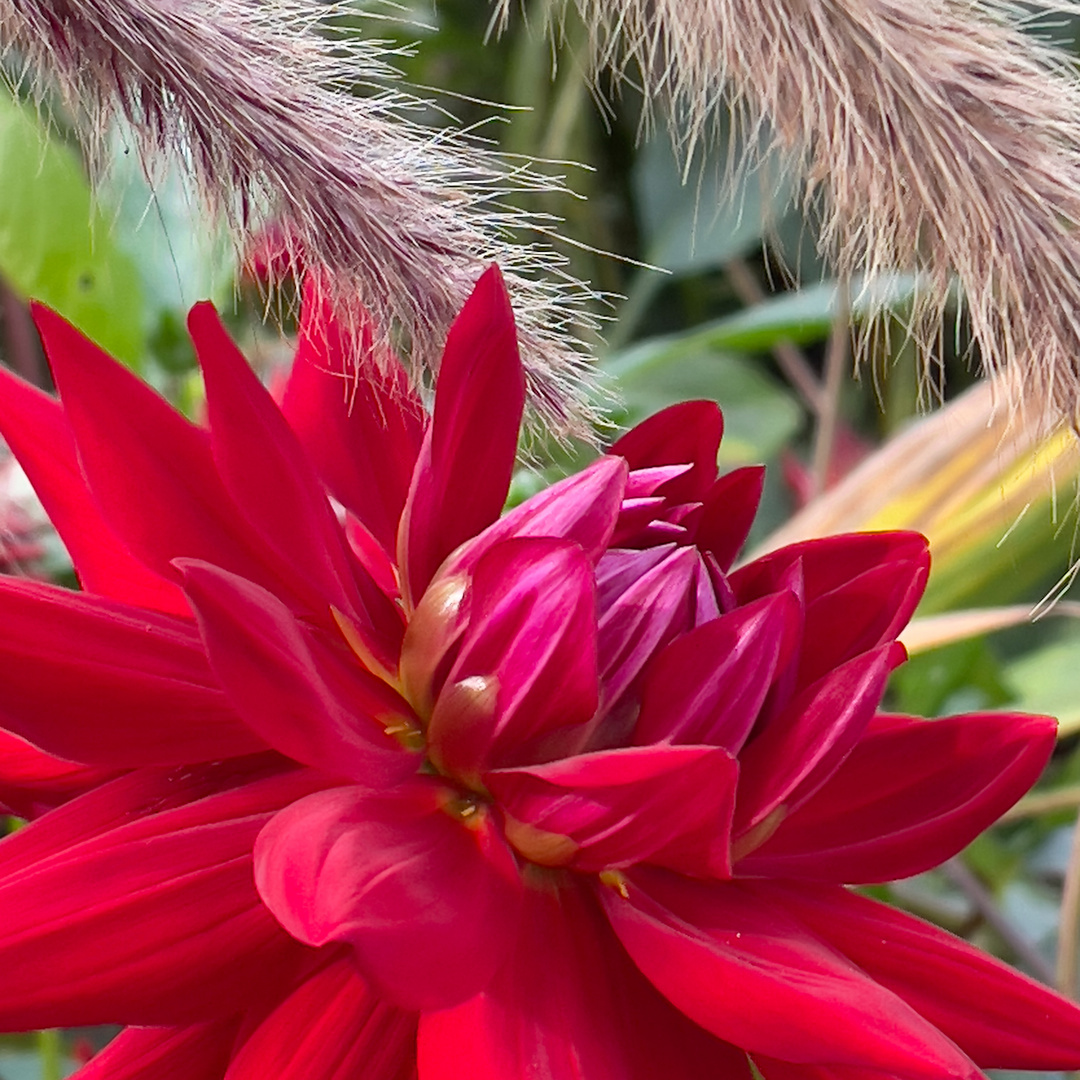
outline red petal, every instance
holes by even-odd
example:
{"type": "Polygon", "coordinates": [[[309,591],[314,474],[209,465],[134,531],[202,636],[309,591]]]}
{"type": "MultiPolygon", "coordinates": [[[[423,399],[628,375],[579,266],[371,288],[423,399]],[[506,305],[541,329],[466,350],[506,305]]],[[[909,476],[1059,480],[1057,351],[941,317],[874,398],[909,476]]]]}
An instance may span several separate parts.
{"type": "Polygon", "coordinates": [[[673,503],[699,501],[717,477],[717,454],[723,431],[723,419],[719,407],[712,401],[687,401],[664,409],[639,424],[615,443],[609,453],[624,457],[632,470],[675,464],[690,463],[693,467],[689,472],[662,485],[656,492],[673,503]]]}
{"type": "Polygon", "coordinates": [[[633,684],[655,653],[679,634],[690,629],[694,606],[699,557],[694,549],[680,548],[661,563],[641,576],[602,613],[598,628],[598,650],[604,708],[611,708],[633,684]]]}
{"type": "Polygon", "coordinates": [[[796,599],[789,593],[781,593],[752,603],[695,628],[666,647],[650,665],[643,687],[641,711],[634,732],[634,742],[639,745],[662,741],[719,745],[737,754],[751,731],[775,674],[786,626],[798,613],[796,599]]]}
{"type": "Polygon", "coordinates": [[[227,333],[212,305],[206,301],[193,307],[187,320],[205,377],[212,450],[222,481],[265,547],[276,554],[282,566],[288,566],[291,577],[284,579],[306,600],[309,610],[322,616],[330,604],[354,617],[358,610],[366,612],[374,604],[373,619],[381,616],[392,626],[395,620],[381,611],[389,602],[348,555],[342,530],[334,516],[319,479],[281,413],[227,333]],[[363,597],[357,596],[358,585],[363,587],[363,597]]]}
{"type": "Polygon", "coordinates": [[[582,742],[583,727],[596,710],[595,595],[591,567],[578,546],[561,540],[515,539],[494,546],[478,563],[467,600],[469,625],[456,661],[437,700],[428,731],[430,753],[437,764],[469,783],[486,767],[548,760],[582,742]]]}
{"type": "Polygon", "coordinates": [[[186,614],[186,605],[178,587],[151,571],[130,553],[103,518],[82,473],[70,427],[59,402],[12,375],[0,369],[0,428],[8,445],[21,464],[68,551],[83,588],[103,596],[177,614],[186,614]]]}
{"type": "Polygon", "coordinates": [[[0,811],[27,819],[36,817],[45,810],[57,806],[99,783],[111,778],[111,771],[85,766],[46,754],[19,737],[0,729],[0,811]]]}
{"type": "Polygon", "coordinates": [[[925,587],[929,569],[928,542],[920,534],[897,532],[856,534],[813,540],[783,548],[736,570],[729,578],[741,604],[785,586],[785,576],[796,563],[801,563],[806,607],[806,627],[797,685],[802,688],[845,661],[896,638],[913,613],[925,587]]]}
{"type": "Polygon", "coordinates": [[[282,403],[282,411],[333,495],[362,521],[386,551],[393,552],[397,529],[423,436],[424,411],[410,388],[401,363],[387,352],[377,357],[373,329],[365,313],[357,313],[357,326],[344,326],[336,317],[331,303],[310,277],[304,287],[297,352],[282,403]]]}
{"type": "Polygon", "coordinates": [[[744,545],[754,520],[760,502],[766,470],[760,466],[749,466],[726,474],[717,480],[704,498],[703,512],[695,534],[695,543],[700,549],[711,552],[722,570],[727,571],[744,545]]]}
{"type": "Polygon", "coordinates": [[[891,1076],[876,1069],[865,1069],[854,1067],[796,1064],[776,1059],[760,1054],[754,1054],[753,1061],[763,1080],[892,1080],[891,1076]]]}
{"type": "Polygon", "coordinates": [[[281,931],[259,900],[252,882],[252,847],[258,831],[277,809],[312,790],[313,777],[296,771],[262,778],[251,764],[181,771],[148,770],[118,779],[37,820],[0,842],[0,967],[19,974],[19,992],[0,999],[0,1023],[7,1030],[106,1023],[179,1024],[234,1014],[270,980],[288,977],[302,951],[281,931]]]}
{"type": "Polygon", "coordinates": [[[365,984],[349,958],[336,958],[311,975],[257,1027],[236,1053],[225,1080],[356,1080],[406,1080],[415,1073],[417,1018],[380,1000],[365,984]]]}
{"type": "Polygon", "coordinates": [[[1072,1070],[1080,1067],[1080,1007],[965,942],[911,916],[842,889],[801,884],[776,888],[771,893],[802,923],[848,957],[876,981],[898,995],[955,1042],[982,1068],[1072,1070]]]}
{"type": "Polygon", "coordinates": [[[481,277],[450,330],[439,371],[433,419],[417,463],[398,537],[399,563],[404,575],[403,593],[414,605],[444,559],[459,545],[498,519],[509,489],[524,403],[524,375],[517,348],[515,323],[499,268],[492,266],[481,277]]]}
{"type": "Polygon", "coordinates": [[[48,752],[74,761],[118,767],[152,764],[177,764],[218,759],[265,749],[264,742],[239,721],[210,671],[194,625],[189,621],[42,584],[6,578],[0,580],[0,654],[4,659],[4,688],[0,703],[0,723],[48,752]]]}
{"type": "Polygon", "coordinates": [[[480,558],[497,543],[513,538],[544,537],[572,541],[581,547],[590,563],[595,564],[606,551],[618,515],[627,473],[625,462],[620,457],[601,457],[579,472],[542,490],[493,523],[448,560],[443,572],[444,577],[473,569],[480,558]]]}
{"type": "Polygon", "coordinates": [[[127,1028],[73,1076],[71,1080],[220,1080],[228,1064],[231,1050],[236,1037],[237,1021],[232,1019],[175,1028],[127,1028]]]}
{"type": "Polygon", "coordinates": [[[925,871],[957,853],[1012,805],[1037,779],[1055,747],[1056,723],[1048,718],[1007,714],[982,714],[927,721],[904,717],[878,717],[842,765],[816,794],[783,822],[767,842],[738,866],[748,876],[795,877],[852,884],[896,879],[925,871]]]}
{"type": "Polygon", "coordinates": [[[507,826],[508,837],[525,857],[543,863],[527,849],[535,831],[571,841],[565,858],[552,861],[589,872],[646,861],[702,877],[727,877],[730,873],[730,831],[738,769],[735,759],[723,749],[706,746],[660,746],[607,750],[523,769],[505,770],[485,774],[484,781],[506,814],[515,821],[507,826]]]}
{"type": "Polygon", "coordinates": [[[170,562],[177,557],[203,558],[249,577],[276,580],[280,569],[268,569],[261,547],[241,517],[218,475],[206,433],[188,422],[149,387],[82,336],[56,314],[37,305],[33,313],[59,388],[83,469],[103,516],[137,558],[172,581],[176,577],[170,562]]]}
{"type": "Polygon", "coordinates": [[[978,1070],[956,1047],[904,1003],[816,939],[769,899],[767,892],[733,883],[698,883],[663,871],[640,868],[630,872],[623,886],[626,898],[614,889],[600,888],[601,898],[614,929],[640,969],[677,1008],[717,1036],[749,1050],[801,1063],[857,1066],[879,1069],[892,1076],[938,1080],[942,1077],[977,1078],[978,1070]]]}
{"type": "Polygon", "coordinates": [[[323,633],[304,626],[285,605],[259,586],[206,564],[184,562],[185,586],[196,614],[211,665],[238,713],[267,743],[293,759],[333,775],[374,783],[393,783],[416,771],[420,760],[387,734],[387,728],[414,720],[410,707],[383,682],[366,671],[342,640],[335,650],[323,633]]]}
{"type": "Polygon", "coordinates": [[[712,1037],[677,1012],[636,971],[590,899],[573,887],[556,890],[529,889],[522,926],[506,962],[488,990],[457,1008],[421,1016],[419,1039],[420,1074],[426,1080],[502,1080],[531,1078],[555,1080],[751,1080],[744,1053],[712,1037]]]}
{"type": "Polygon", "coordinates": [[[396,1005],[412,1009],[440,1008],[457,1003],[483,988],[503,961],[517,925],[521,888],[512,856],[495,829],[490,814],[477,806],[463,806],[467,816],[454,815],[454,791],[439,781],[417,779],[386,793],[370,793],[358,788],[335,788],[303,799],[276,816],[260,835],[256,848],[256,881],[262,899],[291,934],[310,945],[349,942],[360,966],[396,1005]]]}
{"type": "Polygon", "coordinates": [[[783,804],[789,814],[833,774],[861,738],[880,701],[888,675],[895,666],[895,649],[889,645],[848,662],[800,693],[740,753],[741,778],[737,814],[736,833],[741,833],[757,824],[783,804]]]}

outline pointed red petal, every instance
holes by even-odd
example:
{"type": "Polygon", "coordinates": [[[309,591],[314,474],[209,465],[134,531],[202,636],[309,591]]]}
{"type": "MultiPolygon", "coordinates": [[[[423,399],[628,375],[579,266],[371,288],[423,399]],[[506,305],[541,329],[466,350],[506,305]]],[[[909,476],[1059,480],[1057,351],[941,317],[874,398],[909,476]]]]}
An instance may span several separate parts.
{"type": "Polygon", "coordinates": [[[197,618],[210,663],[240,717],[271,746],[298,761],[334,775],[372,783],[393,783],[416,771],[420,757],[403,749],[385,729],[399,722],[413,720],[410,707],[382,681],[366,671],[342,640],[332,644],[323,633],[304,626],[285,605],[259,586],[204,563],[184,562],[185,587],[197,618]]]}
{"type": "Polygon", "coordinates": [[[386,551],[393,553],[398,525],[422,440],[425,415],[419,401],[412,392],[400,362],[389,354],[376,358],[372,327],[365,313],[358,314],[359,326],[345,327],[336,317],[331,303],[311,277],[305,282],[296,356],[282,402],[282,411],[333,495],[362,521],[386,551]]]}
{"type": "Polygon", "coordinates": [[[417,1018],[382,1001],[362,980],[350,958],[338,956],[312,974],[265,1019],[239,1048],[224,1080],[351,1080],[361,1076],[366,1080],[406,1080],[415,1071],[417,1018]]]}
{"type": "Polygon", "coordinates": [[[1080,1007],[956,937],[911,916],[840,888],[799,883],[770,890],[792,915],[920,1013],[955,1042],[982,1068],[1072,1070],[1080,1067],[1080,1007]]]}
{"type": "Polygon", "coordinates": [[[505,541],[491,549],[477,564],[468,598],[469,625],[457,659],[436,702],[428,732],[431,758],[450,772],[470,783],[485,768],[547,760],[578,744],[597,705],[595,597],[591,567],[579,547],[566,541],[528,538],[505,541]]]}
{"type": "Polygon", "coordinates": [[[465,1062],[469,1080],[503,1080],[532,1077],[548,1080],[751,1080],[744,1053],[712,1037],[677,1012],[633,967],[589,897],[572,887],[556,890],[529,890],[521,929],[502,969],[485,992],[455,1008],[421,1016],[419,1038],[420,1073],[424,1080],[460,1080],[465,1062]]]}
{"type": "Polygon", "coordinates": [[[897,637],[910,618],[922,594],[929,571],[928,542],[920,534],[897,532],[853,534],[808,541],[779,549],[731,573],[730,582],[741,604],[784,587],[785,576],[797,562],[801,566],[806,607],[806,627],[796,686],[805,687],[832,668],[897,637]]]}
{"type": "Polygon", "coordinates": [[[205,377],[212,452],[223,483],[267,549],[276,553],[281,564],[289,567],[289,584],[306,599],[309,610],[322,616],[330,604],[355,617],[357,605],[365,611],[367,602],[387,601],[370,580],[362,601],[356,594],[361,570],[348,556],[342,529],[336,520],[317,475],[278,408],[226,332],[212,304],[203,301],[192,309],[187,320],[205,377]]]}
{"type": "Polygon", "coordinates": [[[729,472],[717,479],[703,500],[703,512],[695,533],[695,543],[701,549],[712,553],[721,569],[726,572],[735,560],[746,541],[758,509],[764,484],[765,470],[763,466],[750,466],[729,472]]]}
{"type": "Polygon", "coordinates": [[[607,750],[522,769],[502,770],[484,775],[485,783],[514,825],[508,824],[508,836],[522,854],[538,862],[546,861],[529,850],[535,831],[571,841],[566,850],[567,858],[556,858],[553,863],[591,872],[646,861],[699,876],[726,878],[730,872],[730,831],[738,769],[735,759],[723,749],[707,746],[659,746],[607,750]]]}
{"type": "Polygon", "coordinates": [[[980,1077],[976,1067],[950,1042],[902,1001],[815,938],[768,898],[767,889],[753,890],[738,883],[700,883],[662,871],[638,868],[628,873],[621,892],[601,887],[601,899],[616,932],[641,971],[681,1011],[715,1035],[750,1050],[801,1063],[849,1065],[879,1069],[892,1076],[924,1080],[980,1077]]]}
{"type": "Polygon", "coordinates": [[[643,687],[641,711],[634,732],[634,742],[639,745],[662,741],[718,745],[737,754],[748,736],[768,692],[779,660],[786,625],[797,613],[797,602],[791,593],[782,593],[754,602],[693,629],[665,648],[650,665],[643,687]]]}
{"type": "Polygon", "coordinates": [[[688,472],[665,483],[655,492],[674,503],[699,501],[715,480],[717,469],[717,454],[723,431],[723,419],[719,407],[712,401],[688,401],[665,408],[636,426],[613,445],[609,453],[625,457],[632,471],[659,466],[688,463],[693,466],[688,472]]]}
{"type": "Polygon", "coordinates": [[[893,880],[925,871],[960,851],[1029,789],[1041,773],[1055,745],[1056,722],[1048,718],[1009,714],[981,714],[927,721],[904,717],[877,717],[844,763],[815,795],[783,822],[766,843],[741,863],[738,870],[750,876],[793,877],[852,884],[893,880]]]}
{"type": "Polygon", "coordinates": [[[73,1076],[71,1080],[220,1080],[228,1065],[230,1053],[236,1036],[237,1021],[232,1019],[175,1028],[127,1028],[73,1076]]]}
{"type": "Polygon", "coordinates": [[[256,847],[256,882],[262,899],[294,937],[313,945],[344,941],[352,946],[358,964],[392,1001],[404,1008],[442,1008],[459,1002],[483,988],[503,961],[517,927],[521,887],[514,862],[489,813],[474,805],[468,817],[454,815],[454,791],[433,778],[413,780],[389,792],[373,793],[357,788],[340,788],[317,793],[285,809],[263,830],[256,847]]]}
{"type": "Polygon", "coordinates": [[[188,422],[143,382],[105,354],[52,311],[36,306],[33,313],[58,385],[84,473],[103,516],[132,553],[154,571],[175,581],[171,560],[177,557],[203,558],[255,579],[275,578],[278,572],[268,570],[258,542],[242,519],[218,475],[206,433],[188,422]]]}
{"type": "Polygon", "coordinates": [[[863,735],[878,706],[890,671],[895,667],[896,653],[890,645],[862,655],[838,668],[799,694],[745,747],[740,756],[741,775],[736,830],[739,834],[763,820],[783,803],[789,813],[813,794],[837,769],[863,735]]]}
{"type": "Polygon", "coordinates": [[[6,371],[0,370],[0,431],[23,468],[71,556],[79,580],[86,590],[122,601],[177,614],[186,614],[186,605],[179,589],[135,558],[103,518],[80,467],[72,434],[60,403],[6,371]]]}
{"type": "Polygon", "coordinates": [[[447,555],[498,518],[509,490],[524,402],[524,375],[517,347],[514,319],[500,272],[493,266],[483,274],[450,330],[439,371],[433,419],[417,463],[398,537],[398,564],[405,576],[403,593],[414,605],[447,555]]]}
{"type": "Polygon", "coordinates": [[[0,967],[19,972],[19,992],[0,999],[0,1023],[7,1030],[106,1023],[179,1024],[233,1014],[270,979],[287,978],[303,951],[283,933],[258,899],[252,879],[252,847],[258,831],[278,808],[310,792],[317,780],[301,771],[267,776],[251,764],[180,771],[147,770],[110,783],[29,824],[0,843],[0,967]]]}
{"type": "Polygon", "coordinates": [[[45,753],[14,734],[0,729],[0,812],[31,819],[106,780],[113,775],[111,771],[77,764],[45,753]]]}
{"type": "Polygon", "coordinates": [[[189,621],[42,584],[7,578],[0,580],[0,655],[4,660],[4,689],[0,701],[0,724],[49,752],[74,761],[117,767],[207,761],[265,749],[265,743],[239,721],[211,673],[194,625],[189,621]]]}

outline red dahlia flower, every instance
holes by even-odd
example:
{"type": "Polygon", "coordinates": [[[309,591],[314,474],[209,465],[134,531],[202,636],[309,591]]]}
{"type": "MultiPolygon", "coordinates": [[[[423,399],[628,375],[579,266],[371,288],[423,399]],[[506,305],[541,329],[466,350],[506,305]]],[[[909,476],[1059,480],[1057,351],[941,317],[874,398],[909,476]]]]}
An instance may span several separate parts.
{"type": "Polygon", "coordinates": [[[721,415],[711,403],[680,405],[639,426],[596,463],[502,516],[522,412],[523,380],[508,301],[497,270],[486,273],[449,334],[430,417],[395,366],[382,383],[345,375],[346,335],[308,295],[298,357],[279,410],[204,304],[189,320],[206,379],[209,431],[192,425],[48,310],[36,314],[63,404],[3,376],[1,425],[70,548],[85,592],[14,580],[0,582],[1,724],[34,747],[50,809],[0,844],[0,966],[10,975],[0,1020],[7,1029],[109,1022],[133,1024],[81,1075],[114,1078],[600,1080],[750,1078],[751,1062],[767,1080],[974,1077],[981,1067],[1071,1068],[1080,1065],[1080,1011],[950,935],[843,888],[918,873],[958,851],[1034,782],[1054,743],[1050,719],[985,714],[932,721],[875,714],[888,672],[904,657],[895,637],[916,604],[928,570],[925,541],[911,534],[854,535],[796,545],[731,571],[760,495],[759,469],[715,477],[721,415]]]}

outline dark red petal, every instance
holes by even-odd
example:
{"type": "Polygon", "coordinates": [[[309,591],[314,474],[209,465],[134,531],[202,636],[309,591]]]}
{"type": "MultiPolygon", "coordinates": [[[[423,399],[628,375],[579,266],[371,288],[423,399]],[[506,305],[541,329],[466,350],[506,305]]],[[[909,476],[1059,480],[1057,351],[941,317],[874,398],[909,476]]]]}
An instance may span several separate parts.
{"type": "Polygon", "coordinates": [[[723,749],[707,746],[659,746],[607,750],[522,769],[502,770],[486,774],[484,781],[508,818],[507,836],[525,857],[544,863],[529,850],[531,844],[541,853],[551,838],[568,838],[565,859],[556,855],[550,862],[592,872],[647,861],[698,876],[723,878],[730,875],[730,832],[738,770],[735,759],[723,749]]]}
{"type": "Polygon", "coordinates": [[[71,556],[78,577],[85,590],[126,602],[179,614],[186,614],[186,605],[179,588],[152,571],[130,553],[103,518],[80,467],[72,434],[60,403],[6,371],[0,369],[0,432],[23,468],[71,556]]]}
{"type": "Polygon", "coordinates": [[[886,646],[849,661],[799,694],[745,747],[739,757],[742,770],[737,811],[736,833],[752,828],[783,805],[788,814],[813,794],[837,769],[863,735],[878,706],[888,677],[896,662],[896,647],[886,646]]]}
{"type": "Polygon", "coordinates": [[[875,1069],[865,1069],[856,1067],[796,1064],[769,1057],[762,1054],[754,1054],[753,1061],[763,1080],[893,1080],[892,1074],[887,1074],[875,1069]]]}
{"type": "Polygon", "coordinates": [[[1029,789],[1040,774],[1055,746],[1056,722],[1048,718],[1010,714],[980,714],[929,721],[905,717],[877,717],[846,760],[819,791],[780,825],[768,841],[738,866],[748,876],[795,877],[852,884],[897,879],[925,871],[960,851],[1029,789]]]}
{"type": "Polygon", "coordinates": [[[419,1039],[420,1076],[427,1080],[526,1080],[751,1080],[746,1058],[740,1050],[708,1035],[672,1008],[634,968],[589,897],[572,887],[549,891],[540,887],[528,891],[522,926],[503,967],[485,992],[453,1009],[421,1016],[419,1039]]]}
{"type": "Polygon", "coordinates": [[[277,580],[281,568],[269,569],[259,544],[219,478],[207,434],[187,421],[143,382],[104,353],[53,312],[36,305],[33,313],[58,385],[84,473],[104,517],[131,552],[153,570],[174,581],[173,558],[181,557],[202,558],[252,578],[277,580]]]}
{"type": "Polygon", "coordinates": [[[362,521],[387,552],[393,553],[398,525],[422,440],[425,417],[422,406],[412,392],[400,362],[386,350],[376,350],[372,325],[365,313],[357,313],[355,325],[343,325],[335,315],[331,301],[311,278],[305,282],[296,356],[282,402],[282,411],[333,495],[362,521]]]}
{"type": "Polygon", "coordinates": [[[407,1080],[415,1071],[417,1018],[384,1002],[365,984],[349,957],[338,956],[312,974],[266,1018],[242,1044],[227,1071],[226,1080],[354,1080],[407,1080]]]}
{"type": "Polygon", "coordinates": [[[19,973],[19,991],[0,998],[0,1023],[7,1030],[108,1023],[181,1024],[233,1014],[270,981],[289,976],[303,951],[283,933],[258,899],[252,879],[252,846],[259,830],[277,809],[310,792],[318,780],[298,771],[267,776],[250,764],[180,771],[146,770],[118,779],[33,822],[0,842],[0,968],[19,973]]]}
{"type": "Polygon", "coordinates": [[[782,593],[754,602],[693,629],[667,646],[651,663],[643,685],[641,710],[634,732],[634,742],[639,745],[662,741],[718,745],[738,754],[756,720],[775,673],[787,624],[798,616],[797,601],[791,593],[782,593]]]}
{"type": "Polygon", "coordinates": [[[207,761],[265,749],[265,743],[241,723],[213,677],[193,622],[48,585],[4,577],[0,582],[0,655],[4,660],[3,692],[0,696],[0,724],[49,752],[74,761],[115,767],[207,761]]]}
{"type": "Polygon", "coordinates": [[[85,1066],[74,1075],[70,1080],[220,1080],[228,1065],[231,1050],[236,1037],[237,1020],[229,1019],[175,1028],[126,1028],[85,1066]]]}
{"type": "Polygon", "coordinates": [[[483,555],[496,544],[508,539],[532,537],[546,537],[572,541],[581,547],[589,561],[595,564],[606,551],[617,517],[627,474],[625,462],[621,458],[601,457],[581,471],[544,489],[501,517],[449,558],[441,576],[449,576],[471,570],[483,555]]]}
{"type": "Polygon", "coordinates": [[[111,771],[78,764],[45,753],[14,734],[0,729],[0,813],[8,813],[26,819],[31,819],[106,780],[113,775],[111,771]]]}
{"type": "Polygon", "coordinates": [[[656,652],[678,635],[690,629],[694,609],[699,557],[694,549],[680,548],[661,563],[641,576],[603,612],[598,625],[598,649],[603,705],[609,709],[631,687],[656,652]]]}
{"type": "Polygon", "coordinates": [[[897,532],[854,534],[812,540],[782,548],[731,573],[730,582],[741,604],[786,586],[785,576],[797,563],[801,565],[806,609],[806,627],[796,686],[805,687],[832,668],[897,637],[913,613],[925,587],[929,569],[929,544],[920,534],[897,532]]]}
{"type": "Polygon", "coordinates": [[[288,756],[333,775],[375,784],[396,782],[418,769],[420,757],[404,749],[386,728],[415,725],[410,707],[386,684],[366,671],[342,640],[333,645],[322,632],[307,628],[275,597],[257,585],[204,563],[184,562],[185,588],[196,615],[211,665],[239,715],[268,744],[288,756]]]}
{"type": "Polygon", "coordinates": [[[902,1001],[805,930],[762,890],[753,890],[736,882],[700,883],[664,871],[636,868],[622,882],[622,890],[600,887],[601,898],[613,927],[639,968],[677,1008],[717,1036],[749,1050],[800,1063],[857,1066],[882,1070],[892,1076],[924,1080],[980,1077],[976,1067],[950,1042],[902,1001]]]}
{"type": "Polygon", "coordinates": [[[514,318],[500,272],[494,265],[483,274],[449,332],[438,375],[433,420],[422,447],[405,508],[398,539],[398,564],[404,574],[403,593],[414,605],[447,555],[498,518],[506,499],[514,465],[518,435],[524,404],[524,373],[518,353],[514,318]]]}
{"type": "Polygon", "coordinates": [[[639,424],[616,442],[609,452],[626,458],[632,471],[666,465],[690,463],[693,467],[690,471],[663,484],[656,493],[673,503],[699,501],[716,478],[717,454],[723,431],[723,419],[719,407],[712,401],[687,401],[664,409],[639,424]]]}
{"type": "Polygon", "coordinates": [[[521,887],[514,862],[489,813],[481,807],[456,803],[454,791],[433,778],[414,780],[383,794],[355,788],[336,788],[307,797],[278,814],[263,831],[256,846],[256,884],[265,903],[293,936],[313,946],[342,941],[352,945],[359,967],[400,1007],[412,1009],[443,1008],[470,997],[486,985],[504,959],[517,929],[521,887]]]}
{"type": "Polygon", "coordinates": [[[735,560],[746,541],[760,502],[766,470],[761,466],[748,466],[728,473],[717,479],[703,499],[703,511],[695,533],[695,542],[699,549],[711,552],[722,570],[726,572],[735,560]]]}
{"type": "Polygon", "coordinates": [[[1080,1007],[943,930],[891,908],[840,888],[798,884],[770,887],[770,893],[798,920],[858,965],[873,979],[899,996],[960,1046],[982,1068],[1072,1070],[1080,1067],[1080,1007]]]}
{"type": "Polygon", "coordinates": [[[275,552],[281,565],[289,568],[288,584],[306,600],[309,611],[323,616],[331,604],[354,618],[374,605],[373,619],[379,619],[388,601],[347,554],[347,545],[315,470],[271,397],[226,332],[213,306],[205,301],[192,308],[187,321],[205,377],[212,452],[223,483],[266,549],[275,552]]]}
{"type": "Polygon", "coordinates": [[[591,566],[578,546],[567,541],[528,538],[505,541],[491,549],[476,566],[469,595],[469,625],[456,661],[437,700],[428,731],[430,753],[436,764],[471,783],[484,768],[548,760],[582,741],[583,727],[596,710],[598,696],[595,633],[595,594],[591,566]]]}

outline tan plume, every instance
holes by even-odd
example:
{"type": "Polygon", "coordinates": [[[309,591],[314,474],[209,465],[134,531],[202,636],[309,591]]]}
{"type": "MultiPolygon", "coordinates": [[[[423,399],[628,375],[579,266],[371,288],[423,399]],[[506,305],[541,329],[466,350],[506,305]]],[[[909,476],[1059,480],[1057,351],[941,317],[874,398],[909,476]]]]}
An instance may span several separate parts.
{"type": "Polygon", "coordinates": [[[513,229],[552,230],[552,223],[507,208],[507,193],[550,188],[557,183],[516,162],[506,162],[473,141],[447,131],[432,132],[413,121],[418,101],[393,84],[390,47],[326,31],[343,8],[301,0],[0,0],[0,50],[40,94],[39,74],[50,75],[68,102],[99,135],[117,115],[126,118],[140,135],[149,164],[172,158],[193,174],[213,210],[223,213],[241,242],[268,221],[286,220],[297,251],[329,268],[339,296],[363,303],[383,327],[403,324],[421,361],[436,358],[447,326],[486,264],[499,261],[513,295],[534,407],[549,424],[565,432],[578,425],[585,410],[585,364],[573,331],[588,323],[588,290],[565,274],[561,257],[544,244],[511,242],[513,229]],[[370,92],[354,97],[344,88],[360,83],[370,92]]]}
{"type": "MultiPolygon", "coordinates": [[[[623,70],[630,59],[638,64],[648,97],[670,99],[678,138],[689,150],[704,130],[717,104],[732,108],[752,135],[763,124],[808,180],[806,201],[822,215],[822,247],[842,274],[919,270],[922,282],[912,328],[929,356],[953,275],[959,282],[984,363],[991,372],[1015,366],[1025,395],[1045,400],[1048,419],[1078,423],[1080,386],[1080,87],[1073,65],[1063,53],[1020,28],[1029,6],[998,0],[575,0],[593,30],[597,63],[623,70]]],[[[1047,1],[1057,11],[1080,11],[1074,0],[1047,1]]]]}

